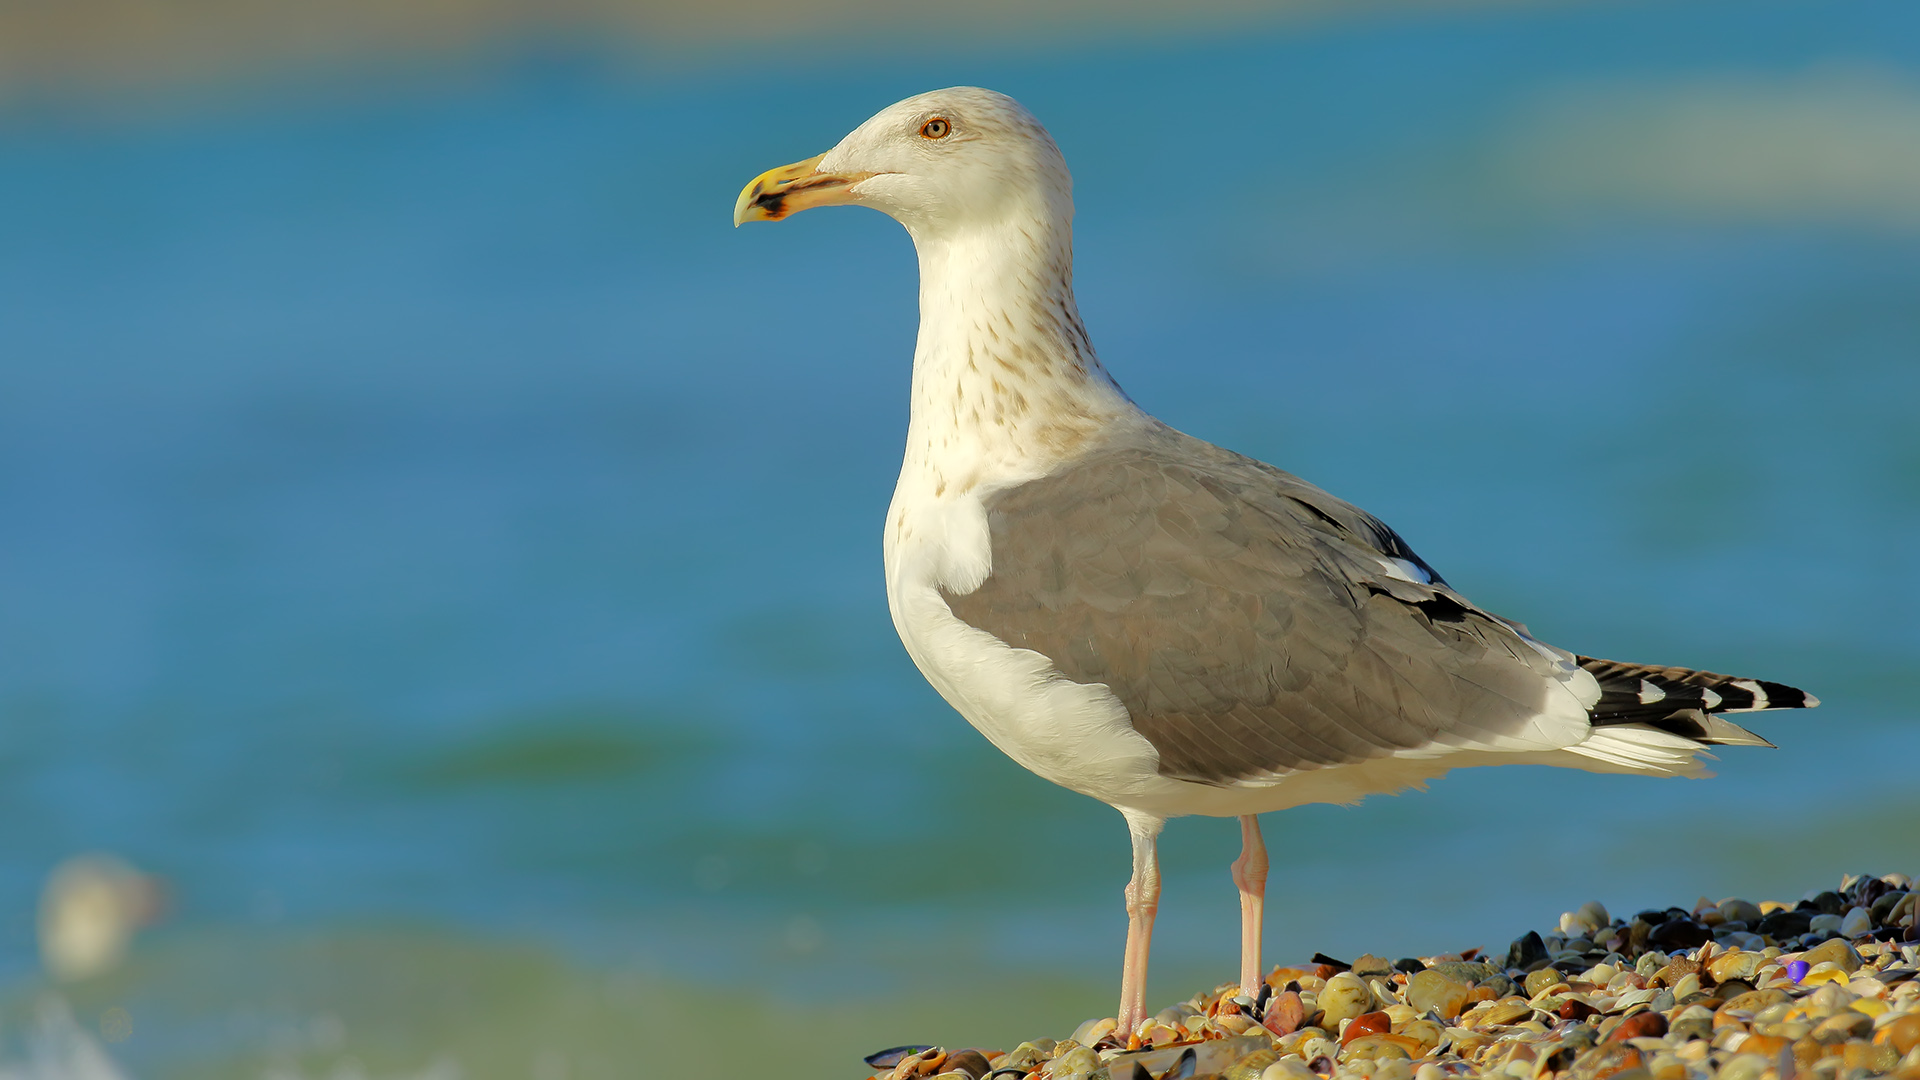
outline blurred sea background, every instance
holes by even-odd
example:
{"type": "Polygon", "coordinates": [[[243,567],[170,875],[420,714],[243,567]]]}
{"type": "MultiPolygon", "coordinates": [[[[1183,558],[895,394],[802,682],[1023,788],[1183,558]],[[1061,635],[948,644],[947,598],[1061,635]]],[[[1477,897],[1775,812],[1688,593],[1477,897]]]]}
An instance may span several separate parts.
{"type": "MultiPolygon", "coordinates": [[[[817,153],[894,99],[957,82],[1009,91],[1048,123],[1077,175],[1079,300],[1103,360],[1140,403],[1183,430],[1274,462],[1380,514],[1465,593],[1579,652],[1753,674],[1808,687],[1825,706],[1753,722],[1780,750],[1730,750],[1709,782],[1658,781],[1513,767],[1455,773],[1424,793],[1270,816],[1269,958],[1494,948],[1592,898],[1619,911],[1725,895],[1793,899],[1850,871],[1920,871],[1920,420],[1920,6],[1896,0],[1483,4],[948,5],[910,9],[863,3],[268,5],[94,1],[0,6],[0,1078],[335,1080],[861,1075],[860,1054],[903,1042],[1004,1046],[1113,1009],[1129,848],[1119,816],[1005,761],[923,683],[894,637],[880,581],[880,528],[903,437],[917,285],[909,240],[881,215],[840,210],[732,232],[733,196],[758,171],[817,153]],[[36,950],[36,904],[51,868],[79,851],[113,851],[162,882],[164,913],[115,967],[56,985],[36,950]]],[[[1234,976],[1233,823],[1174,821],[1149,999],[1160,1005],[1234,976]]]]}

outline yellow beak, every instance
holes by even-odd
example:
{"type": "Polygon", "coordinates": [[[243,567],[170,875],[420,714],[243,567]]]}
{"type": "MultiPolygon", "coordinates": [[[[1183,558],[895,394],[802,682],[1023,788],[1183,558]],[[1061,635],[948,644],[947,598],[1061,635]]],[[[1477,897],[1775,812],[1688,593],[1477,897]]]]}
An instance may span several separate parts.
{"type": "Polygon", "coordinates": [[[767,171],[746,185],[736,201],[733,219],[735,226],[750,221],[777,221],[793,213],[816,206],[842,204],[852,201],[847,193],[851,186],[874,175],[870,173],[823,173],[815,170],[823,155],[767,171]]]}

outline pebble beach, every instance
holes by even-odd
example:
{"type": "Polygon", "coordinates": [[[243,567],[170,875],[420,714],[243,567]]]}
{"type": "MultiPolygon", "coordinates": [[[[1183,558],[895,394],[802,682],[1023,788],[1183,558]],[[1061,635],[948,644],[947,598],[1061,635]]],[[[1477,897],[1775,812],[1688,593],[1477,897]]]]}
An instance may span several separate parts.
{"type": "Polygon", "coordinates": [[[869,1056],[872,1080],[1014,1080],[1440,1080],[1452,1077],[1573,1078],[1577,1080],[1847,1080],[1883,1076],[1920,1080],[1920,892],[1907,875],[1847,876],[1836,889],[1814,890],[1795,903],[1726,898],[1615,917],[1597,902],[1563,914],[1552,932],[1528,931],[1503,949],[1392,959],[1365,954],[1348,962],[1317,954],[1309,963],[1274,967],[1256,1001],[1229,983],[1163,1009],[1129,1033],[1117,1032],[1113,1018],[1088,1020],[1066,1038],[1037,1038],[1008,1049],[902,1046],[869,1056]]]}

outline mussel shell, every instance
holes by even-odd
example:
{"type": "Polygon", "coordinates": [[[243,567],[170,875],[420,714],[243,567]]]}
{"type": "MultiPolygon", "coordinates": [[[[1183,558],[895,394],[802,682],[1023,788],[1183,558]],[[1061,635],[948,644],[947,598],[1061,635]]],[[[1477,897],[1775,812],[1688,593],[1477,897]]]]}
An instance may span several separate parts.
{"type": "Polygon", "coordinates": [[[930,1045],[905,1045],[878,1051],[862,1059],[871,1067],[876,1069],[891,1068],[908,1056],[921,1053],[934,1048],[930,1045]]]}

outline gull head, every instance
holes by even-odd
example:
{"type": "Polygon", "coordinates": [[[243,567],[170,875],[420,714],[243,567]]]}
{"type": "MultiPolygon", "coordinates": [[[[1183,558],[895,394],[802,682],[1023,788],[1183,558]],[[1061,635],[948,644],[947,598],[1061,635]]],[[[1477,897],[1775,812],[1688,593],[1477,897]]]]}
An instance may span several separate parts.
{"type": "Polygon", "coordinates": [[[765,172],[745,186],[735,205],[734,223],[778,220],[798,211],[824,205],[864,205],[881,211],[901,222],[916,239],[935,239],[973,228],[1009,225],[1042,230],[1064,226],[1071,220],[1071,180],[1065,162],[1048,133],[1024,107],[1006,95],[976,87],[956,87],[921,94],[896,103],[871,117],[824,154],[765,172]]]}

